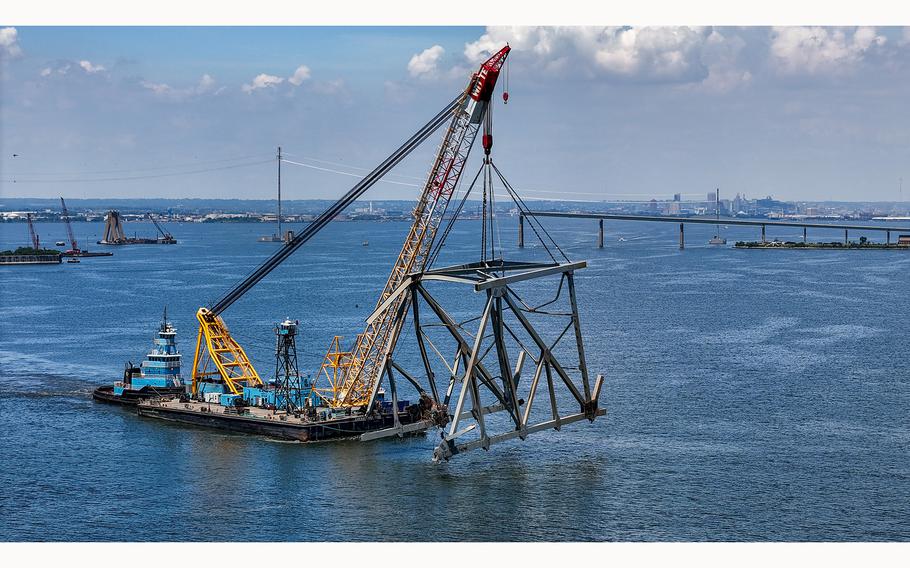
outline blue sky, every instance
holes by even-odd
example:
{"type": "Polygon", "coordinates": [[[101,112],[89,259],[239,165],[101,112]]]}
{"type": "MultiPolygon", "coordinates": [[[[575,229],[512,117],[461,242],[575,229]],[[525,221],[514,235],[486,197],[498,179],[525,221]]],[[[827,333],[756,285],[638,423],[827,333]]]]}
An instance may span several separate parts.
{"type": "MultiPolygon", "coordinates": [[[[488,52],[509,41],[513,48],[509,69],[510,103],[495,110],[496,162],[527,198],[612,199],[665,198],[677,192],[696,196],[720,186],[723,195],[773,196],[785,199],[896,200],[901,176],[910,200],[910,33],[907,28],[687,28],[484,28],[480,27],[50,28],[0,26],[0,169],[0,193],[5,196],[270,198],[274,192],[274,150],[280,143],[291,160],[325,169],[287,164],[284,187],[290,198],[329,198],[342,194],[362,168],[371,168],[463,88],[470,73],[488,52]]],[[[428,167],[435,140],[396,169],[398,182],[415,183],[428,167]]],[[[380,184],[370,191],[371,198],[412,198],[416,189],[402,184],[380,184]]]]}

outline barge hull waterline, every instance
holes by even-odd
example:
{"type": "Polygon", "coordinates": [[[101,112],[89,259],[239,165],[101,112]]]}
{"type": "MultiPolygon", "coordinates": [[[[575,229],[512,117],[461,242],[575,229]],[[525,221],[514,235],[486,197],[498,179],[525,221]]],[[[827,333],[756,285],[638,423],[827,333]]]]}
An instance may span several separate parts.
{"type": "Polygon", "coordinates": [[[160,387],[152,389],[145,388],[137,391],[130,391],[122,395],[115,394],[112,386],[99,386],[93,392],[93,400],[100,402],[130,406],[136,406],[143,400],[164,396],[175,396],[180,394],[185,389],[182,387],[160,387]]]}
{"type": "MultiPolygon", "coordinates": [[[[356,438],[366,432],[394,427],[394,418],[391,413],[372,418],[357,416],[336,420],[316,422],[306,424],[286,423],[279,420],[265,420],[215,412],[202,412],[139,404],[138,409],[139,416],[239,433],[255,434],[283,440],[309,442],[334,439],[356,438]]],[[[405,412],[399,414],[399,420],[403,425],[412,422],[410,415],[405,412]]]]}

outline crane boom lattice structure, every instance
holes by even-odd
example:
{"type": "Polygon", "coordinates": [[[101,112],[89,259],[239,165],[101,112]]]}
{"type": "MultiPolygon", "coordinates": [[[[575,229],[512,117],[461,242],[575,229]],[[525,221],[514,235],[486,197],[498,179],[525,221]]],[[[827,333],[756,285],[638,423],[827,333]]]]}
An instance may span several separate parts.
{"type": "Polygon", "coordinates": [[[345,382],[334,405],[355,407],[370,406],[380,379],[385,371],[387,360],[400,332],[401,324],[398,317],[408,300],[406,295],[394,295],[409,273],[424,269],[439,226],[457,186],[477,134],[486,115],[496,80],[510,50],[507,45],[483,64],[468,84],[466,103],[456,110],[436,157],[414,212],[415,219],[376,306],[377,311],[357,341],[345,382]]]}
{"type": "Polygon", "coordinates": [[[162,239],[166,240],[173,239],[173,236],[169,232],[165,231],[150,212],[146,215],[153,223],[160,235],[161,235],[162,239]]]}
{"type": "Polygon", "coordinates": [[[66,228],[71,245],[71,248],[68,252],[77,254],[81,252],[77,244],[71,224],[70,216],[63,197],[61,196],[60,198],[63,216],[65,222],[66,228]]]}
{"type": "MultiPolygon", "coordinates": [[[[447,121],[450,125],[415,213],[416,220],[402,254],[389,282],[395,282],[396,274],[406,274],[428,250],[445,207],[458,180],[478,127],[485,113],[498,75],[510,48],[506,47],[481,66],[480,71],[472,76],[468,89],[457,97],[371,172],[297,235],[210,307],[200,308],[196,315],[200,324],[193,370],[193,395],[201,382],[219,378],[234,391],[243,386],[259,386],[262,382],[242,347],[232,338],[220,314],[241,297],[371,187],[447,121]],[[211,361],[217,369],[210,372],[205,365],[211,361]],[[443,207],[437,208],[441,196],[443,207]]],[[[344,387],[340,391],[344,396],[333,399],[333,407],[348,403],[352,393],[358,393],[357,403],[366,402],[360,394],[373,387],[361,380],[364,361],[376,361],[375,339],[389,337],[388,324],[373,334],[360,351],[361,355],[350,368],[358,371],[346,373],[344,387]]]]}
{"type": "Polygon", "coordinates": [[[40,251],[40,243],[39,238],[34,228],[32,214],[27,212],[27,220],[30,237],[32,248],[36,251],[40,251]]]}

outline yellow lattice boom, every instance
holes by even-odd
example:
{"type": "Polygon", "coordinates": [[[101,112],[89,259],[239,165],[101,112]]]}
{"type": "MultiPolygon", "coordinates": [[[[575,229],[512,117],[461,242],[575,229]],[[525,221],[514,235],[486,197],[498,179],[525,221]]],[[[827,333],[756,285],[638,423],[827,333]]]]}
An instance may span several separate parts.
{"type": "Polygon", "coordinates": [[[262,386],[263,382],[243,349],[231,335],[222,318],[214,314],[207,308],[202,307],[197,312],[197,318],[200,323],[194,358],[192,381],[192,392],[194,396],[198,393],[199,383],[206,381],[213,377],[219,377],[232,394],[242,394],[243,386],[262,386]]]}
{"type": "Polygon", "coordinates": [[[342,336],[335,336],[332,341],[325,355],[313,389],[328,405],[332,406],[337,399],[346,379],[352,363],[352,353],[341,349],[342,336]],[[324,379],[329,384],[326,388],[317,385],[324,379]]]}

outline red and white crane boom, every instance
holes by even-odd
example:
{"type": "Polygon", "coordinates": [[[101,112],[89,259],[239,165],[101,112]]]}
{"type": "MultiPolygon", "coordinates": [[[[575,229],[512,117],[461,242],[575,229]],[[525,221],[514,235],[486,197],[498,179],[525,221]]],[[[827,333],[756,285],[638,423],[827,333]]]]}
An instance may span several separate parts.
{"type": "Polygon", "coordinates": [[[471,76],[461,103],[455,110],[413,214],[414,221],[397,260],[366,328],[358,337],[344,381],[333,393],[332,405],[347,407],[370,407],[390,354],[394,349],[402,324],[398,316],[404,303],[409,301],[405,295],[398,295],[394,301],[387,301],[402,284],[409,273],[424,269],[440,223],[456,187],[478,132],[484,121],[500,71],[510,51],[510,46],[505,46],[481,65],[478,71],[471,76]]]}

